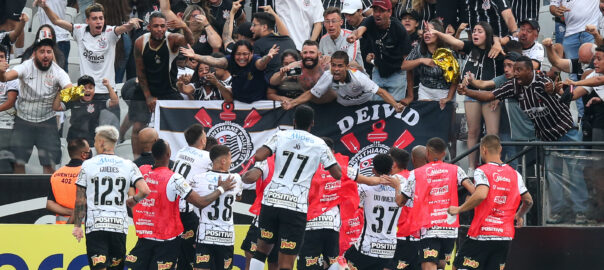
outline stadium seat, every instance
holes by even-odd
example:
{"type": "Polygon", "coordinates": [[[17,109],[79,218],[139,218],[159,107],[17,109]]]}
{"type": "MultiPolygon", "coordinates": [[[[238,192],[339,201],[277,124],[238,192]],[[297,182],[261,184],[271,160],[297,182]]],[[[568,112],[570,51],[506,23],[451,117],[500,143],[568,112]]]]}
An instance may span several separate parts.
{"type": "Polygon", "coordinates": [[[40,25],[40,21],[38,13],[37,12],[30,17],[30,21],[26,24],[24,34],[24,48],[26,48],[32,45],[35,40],[35,35],[40,25]]]}

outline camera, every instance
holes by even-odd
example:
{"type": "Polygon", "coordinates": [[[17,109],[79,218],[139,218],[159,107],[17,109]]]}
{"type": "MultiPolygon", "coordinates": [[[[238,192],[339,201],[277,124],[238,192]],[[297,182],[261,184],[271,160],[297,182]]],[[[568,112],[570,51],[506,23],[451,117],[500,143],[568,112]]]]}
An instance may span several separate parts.
{"type": "Polygon", "coordinates": [[[297,68],[293,68],[287,71],[287,75],[290,76],[297,76],[301,75],[302,71],[302,68],[300,67],[295,67],[297,68]]]}

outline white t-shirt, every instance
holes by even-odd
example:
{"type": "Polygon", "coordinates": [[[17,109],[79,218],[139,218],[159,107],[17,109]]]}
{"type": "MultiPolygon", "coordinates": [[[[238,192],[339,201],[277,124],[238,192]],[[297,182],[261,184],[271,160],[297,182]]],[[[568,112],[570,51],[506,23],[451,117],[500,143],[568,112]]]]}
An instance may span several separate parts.
{"type": "Polygon", "coordinates": [[[523,49],[522,55],[525,56],[529,57],[530,59],[538,61],[539,63],[543,63],[544,58],[545,54],[544,50],[543,45],[536,41],[535,42],[531,47],[527,49],[523,49]]]}
{"type": "MultiPolygon", "coordinates": [[[[400,209],[395,200],[395,189],[389,186],[384,185],[368,186],[364,184],[359,184],[358,189],[360,200],[360,205],[364,210],[365,225],[359,239],[354,245],[362,254],[373,257],[386,258],[393,258],[395,253],[397,240],[396,237],[398,220],[400,213],[400,209]]],[[[391,176],[401,179],[396,174],[391,176]]]]}
{"type": "MultiPolygon", "coordinates": [[[[458,234],[458,228],[447,228],[433,227],[428,229],[424,228],[421,228],[421,238],[457,238],[458,234]]],[[[408,198],[413,198],[415,190],[415,185],[416,181],[415,174],[415,170],[410,172],[410,175],[402,186],[401,192],[408,198]]],[[[460,187],[464,179],[468,179],[468,177],[464,170],[458,166],[457,175],[457,183],[460,187]]],[[[457,192],[457,190],[452,190],[451,192],[457,192]]]]}
{"type": "MultiPolygon", "coordinates": [[[[593,87],[587,86],[583,86],[584,89],[590,94],[595,90],[598,95],[601,99],[604,99],[604,85],[600,85],[600,86],[593,87]]],[[[597,73],[594,71],[587,76],[586,79],[602,76],[602,74],[598,73],[597,73]]]]}
{"type": "Polygon", "coordinates": [[[322,139],[302,130],[284,130],[276,133],[263,145],[270,149],[275,156],[275,170],[271,181],[265,189],[263,197],[262,204],[275,207],[283,208],[298,212],[307,213],[308,203],[308,197],[312,179],[320,163],[325,169],[337,164],[334,155],[322,139]]]}
{"type": "MultiPolygon", "coordinates": [[[[39,24],[40,25],[48,24],[52,26],[55,32],[57,42],[65,41],[69,41],[70,35],[69,31],[63,28],[53,24],[52,23],[42,8],[38,8],[38,12],[39,24]]],[[[46,3],[49,8],[54,13],[60,18],[65,18],[66,14],[67,0],[47,0],[46,3]]],[[[68,57],[67,55],[64,57],[68,57]]]]}
{"type": "Polygon", "coordinates": [[[344,106],[350,106],[362,104],[368,101],[370,101],[373,96],[379,90],[379,86],[366,75],[359,71],[348,70],[346,82],[335,82],[330,70],[326,70],[310,91],[312,95],[319,98],[330,89],[334,90],[337,95],[337,102],[344,106]]]}
{"type": "Polygon", "coordinates": [[[241,196],[243,183],[239,174],[234,174],[211,171],[194,176],[194,180],[198,184],[192,189],[201,196],[206,196],[215,191],[218,186],[218,181],[220,177],[224,182],[230,175],[237,183],[234,189],[225,192],[216,200],[201,210],[199,216],[200,216],[197,237],[197,243],[231,246],[234,245],[234,234],[235,234],[233,222],[233,204],[237,196],[241,196]]]}
{"type": "MultiPolygon", "coordinates": [[[[485,173],[481,169],[477,168],[474,172],[474,179],[476,187],[480,185],[485,185],[490,188],[490,185],[488,179],[485,173]]],[[[517,182],[520,196],[528,191],[525,185],[521,174],[517,172],[517,182]]],[[[480,240],[512,240],[512,238],[505,237],[491,236],[484,236],[478,235],[478,237],[471,239],[480,240]]],[[[492,163],[490,164],[500,165],[496,163],[492,163]]]]}
{"type": "MultiPolygon", "coordinates": [[[[2,104],[8,100],[8,92],[11,91],[19,92],[19,80],[15,79],[15,80],[4,82],[0,82],[0,104],[2,104]]],[[[0,112],[0,129],[12,129],[14,124],[14,116],[16,112],[14,107],[7,110],[0,112]]]]}
{"type": "Polygon", "coordinates": [[[99,231],[105,231],[122,233],[127,234],[128,230],[128,215],[125,202],[128,197],[128,189],[135,186],[136,181],[143,179],[141,172],[133,162],[114,155],[101,154],[83,162],[76,185],[86,188],[87,204],[86,223],[86,232],[99,231]]]}
{"type": "Polygon", "coordinates": [[[602,15],[599,9],[599,1],[593,0],[550,0],[550,6],[560,6],[560,3],[567,8],[571,10],[564,13],[566,28],[565,37],[581,32],[585,31],[585,25],[597,25],[599,19],[602,15]]]}
{"type": "Polygon", "coordinates": [[[334,41],[329,34],[325,34],[321,39],[319,43],[319,49],[323,55],[331,56],[334,52],[339,51],[346,51],[349,57],[349,62],[355,62],[363,68],[363,62],[361,53],[360,42],[361,41],[357,40],[353,43],[347,43],[346,38],[352,34],[352,31],[345,29],[341,29],[339,35],[334,41]]]}
{"type": "Polygon", "coordinates": [[[107,78],[113,87],[115,87],[115,66],[114,68],[116,49],[116,45],[120,38],[114,31],[117,26],[106,26],[101,34],[93,37],[88,30],[88,24],[73,24],[73,35],[74,39],[78,45],[80,57],[80,73],[91,76],[95,79],[95,93],[100,94],[107,94],[108,90],[102,83],[103,78],[107,78]]]}
{"type": "MultiPolygon", "coordinates": [[[[209,157],[209,152],[189,146],[185,146],[177,152],[172,171],[181,174],[186,179],[188,184],[195,188],[196,185],[193,181],[194,176],[209,171],[212,167],[212,163],[209,157]]],[[[179,204],[180,212],[198,212],[196,207],[182,199],[179,204]]]]}
{"type": "Polygon", "coordinates": [[[55,113],[52,107],[53,102],[59,90],[64,88],[71,84],[68,74],[59,66],[53,61],[51,67],[46,71],[42,71],[35,66],[33,59],[29,59],[18,65],[12,68],[18,73],[20,87],[19,92],[19,97],[16,106],[17,115],[26,121],[39,123],[54,117],[55,113]]]}
{"type": "Polygon", "coordinates": [[[284,0],[275,0],[274,3],[275,10],[288,29],[291,37],[295,44],[297,49],[301,51],[303,42],[310,38],[313,28],[313,24],[319,22],[323,22],[324,20],[323,14],[324,10],[323,5],[321,0],[304,0],[300,1],[284,0]]]}

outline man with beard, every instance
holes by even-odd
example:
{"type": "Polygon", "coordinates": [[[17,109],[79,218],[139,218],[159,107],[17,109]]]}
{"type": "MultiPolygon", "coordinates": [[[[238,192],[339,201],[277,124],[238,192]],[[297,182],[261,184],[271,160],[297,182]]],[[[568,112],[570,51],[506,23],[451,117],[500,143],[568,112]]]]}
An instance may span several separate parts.
{"type": "Polygon", "coordinates": [[[40,163],[45,174],[52,174],[55,170],[54,166],[61,161],[61,152],[58,129],[52,105],[58,90],[72,86],[69,75],[53,61],[54,57],[53,51],[54,41],[46,37],[48,33],[43,32],[33,46],[33,59],[28,60],[8,71],[8,63],[0,61],[0,83],[18,79],[20,84],[19,95],[19,101],[16,107],[17,115],[14,120],[14,129],[11,144],[14,148],[15,158],[15,173],[25,173],[25,163],[28,162],[34,145],[38,150],[40,163]]]}
{"type": "MultiPolygon", "coordinates": [[[[266,12],[258,12],[253,15],[251,30],[253,34],[254,41],[254,52],[261,56],[268,54],[273,45],[277,45],[282,52],[288,49],[297,49],[292,39],[287,35],[280,33],[281,35],[275,33],[274,30],[276,22],[276,18],[273,14],[266,12]]],[[[280,57],[281,53],[276,56],[268,64],[265,72],[267,80],[270,79],[273,74],[281,68],[280,57]]]]}
{"type": "Polygon", "coordinates": [[[387,91],[381,88],[362,72],[348,69],[349,63],[347,52],[342,51],[336,51],[331,58],[331,70],[325,71],[313,88],[290,102],[285,102],[284,107],[286,110],[308,101],[312,98],[321,99],[326,93],[335,92],[337,98],[330,94],[330,100],[324,99],[325,102],[330,102],[336,99],[338,103],[344,106],[350,106],[362,104],[370,100],[376,94],[380,96],[384,101],[392,106],[397,112],[401,112],[405,107],[396,101],[387,91]]]}
{"type": "Polygon", "coordinates": [[[196,54],[190,47],[180,49],[181,53],[186,57],[192,58],[201,63],[207,64],[212,67],[226,69],[233,75],[231,93],[224,92],[224,99],[232,99],[247,103],[252,103],[259,100],[265,100],[268,85],[264,75],[264,71],[267,67],[269,62],[278,54],[279,48],[275,44],[265,56],[261,57],[255,53],[252,46],[248,40],[239,40],[234,44],[232,54],[218,58],[210,56],[204,56],[196,54]]]}
{"type": "MultiPolygon", "coordinates": [[[[135,42],[134,49],[134,53],[137,75],[143,95],[134,96],[130,106],[134,107],[129,112],[129,118],[133,123],[133,134],[137,134],[149,123],[152,111],[155,111],[156,100],[181,100],[182,97],[177,90],[173,88],[173,84],[171,80],[170,72],[173,60],[178,54],[178,48],[193,43],[191,32],[187,26],[182,20],[166,22],[166,17],[160,12],[154,12],[150,14],[148,28],[149,32],[138,38],[135,42]],[[167,32],[167,27],[183,29],[185,35],[167,32]]],[[[138,157],[142,151],[137,136],[132,135],[132,144],[134,156],[138,157]]]]}
{"type": "MultiPolygon", "coordinates": [[[[295,76],[304,91],[310,90],[317,82],[321,76],[327,69],[318,63],[321,57],[321,54],[319,50],[319,44],[315,41],[308,40],[304,42],[301,53],[302,61],[296,61],[285,67],[281,68],[279,72],[273,74],[270,81],[270,85],[273,86],[281,85],[287,76],[295,76]],[[297,73],[296,69],[301,69],[301,73],[297,73]]],[[[327,96],[330,96],[322,99],[313,99],[313,102],[318,103],[323,103],[330,102],[335,96],[333,93],[329,92],[327,96]]],[[[285,110],[290,109],[301,103],[293,103],[285,102],[283,105],[285,110]]]]}

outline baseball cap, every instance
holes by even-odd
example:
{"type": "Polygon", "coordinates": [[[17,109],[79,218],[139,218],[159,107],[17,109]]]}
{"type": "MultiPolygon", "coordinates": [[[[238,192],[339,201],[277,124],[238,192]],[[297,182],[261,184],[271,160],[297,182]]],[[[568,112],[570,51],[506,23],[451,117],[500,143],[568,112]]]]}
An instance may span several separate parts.
{"type": "Polygon", "coordinates": [[[374,0],[372,6],[372,7],[375,6],[380,7],[386,10],[391,10],[392,8],[392,4],[390,0],[374,0]]]}
{"type": "Polygon", "coordinates": [[[519,27],[525,24],[529,24],[531,27],[539,32],[540,31],[540,27],[538,22],[536,20],[532,19],[526,19],[522,21],[518,24],[519,27]]]}
{"type": "Polygon", "coordinates": [[[516,52],[510,52],[506,54],[504,59],[506,60],[510,60],[514,62],[518,61],[519,58],[523,56],[522,55],[516,52]]]}
{"type": "Polygon", "coordinates": [[[419,16],[418,12],[412,9],[406,9],[408,10],[404,10],[401,15],[401,18],[407,15],[409,15],[414,19],[419,22],[419,16]]]}
{"type": "Polygon", "coordinates": [[[244,36],[248,38],[252,38],[253,37],[253,33],[251,31],[251,23],[249,22],[245,22],[238,26],[235,32],[237,34],[244,36]]]}
{"type": "Polygon", "coordinates": [[[78,86],[83,85],[90,84],[95,85],[95,81],[94,80],[91,76],[87,75],[84,75],[80,77],[77,82],[78,86]]]}
{"type": "Polygon", "coordinates": [[[353,14],[358,11],[357,10],[361,9],[362,11],[363,7],[361,0],[343,0],[342,6],[343,8],[341,12],[341,13],[346,14],[353,14]]]}

